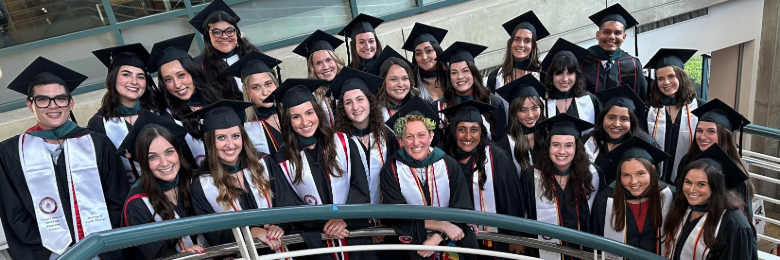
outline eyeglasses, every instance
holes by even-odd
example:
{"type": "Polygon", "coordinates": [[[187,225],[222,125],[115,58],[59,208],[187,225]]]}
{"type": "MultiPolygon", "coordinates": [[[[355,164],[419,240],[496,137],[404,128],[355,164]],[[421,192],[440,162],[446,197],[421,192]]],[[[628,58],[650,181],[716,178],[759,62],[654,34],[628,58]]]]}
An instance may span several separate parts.
{"type": "Polygon", "coordinates": [[[215,29],[210,31],[213,36],[217,38],[221,38],[223,35],[224,34],[228,36],[228,37],[232,37],[236,35],[237,29],[233,28],[229,28],[225,30],[223,30],[215,29]]]}
{"type": "Polygon", "coordinates": [[[34,96],[29,99],[34,103],[36,107],[41,108],[45,108],[49,107],[52,101],[54,102],[57,107],[66,107],[70,105],[70,100],[71,100],[70,96],[66,95],[59,95],[52,98],[51,97],[39,95],[40,96],[34,96]]]}

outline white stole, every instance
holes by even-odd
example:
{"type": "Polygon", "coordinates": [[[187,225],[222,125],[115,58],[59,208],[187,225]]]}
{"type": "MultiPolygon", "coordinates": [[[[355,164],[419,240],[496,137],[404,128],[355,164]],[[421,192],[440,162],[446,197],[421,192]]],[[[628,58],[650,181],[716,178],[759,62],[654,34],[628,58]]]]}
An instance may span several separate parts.
{"type": "MultiPolygon", "coordinates": [[[[493,155],[490,146],[485,146],[485,153],[486,157],[485,164],[486,180],[483,187],[485,189],[480,189],[479,184],[479,174],[478,170],[474,170],[473,174],[472,183],[473,199],[474,209],[478,211],[493,213],[496,213],[496,205],[494,184],[493,155]]],[[[487,226],[479,225],[479,230],[497,233],[497,228],[487,226]]]]}
{"type": "MultiPolygon", "coordinates": [[[[182,252],[188,248],[194,245],[194,244],[190,236],[184,236],[179,239],[180,243],[176,243],[175,247],[178,252],[182,252]]],[[[163,221],[160,215],[156,214],[147,196],[142,196],[141,198],[152,214],[155,222],[161,222],[163,221]]],[[[175,219],[179,219],[180,217],[174,210],[174,214],[175,219]]],[[[202,238],[199,235],[198,238],[202,238]]]]}
{"type": "MultiPolygon", "coordinates": [[[[496,76],[496,83],[494,88],[497,92],[497,90],[505,85],[504,78],[502,74],[502,69],[503,68],[499,67],[496,76]]],[[[503,101],[506,114],[509,114],[509,108],[511,104],[511,100],[509,102],[499,95],[494,95],[496,96],[503,101]]],[[[538,80],[540,78],[540,74],[539,72],[531,71],[524,70],[526,74],[520,75],[516,75],[518,79],[521,77],[526,75],[530,73],[531,74],[538,80]]],[[[491,87],[489,86],[488,85],[488,80],[487,76],[484,80],[483,84],[486,86],[491,87]]],[[[540,97],[543,99],[546,97],[540,97]]]]}
{"type": "Polygon", "coordinates": [[[269,143],[268,145],[266,135],[265,128],[261,121],[252,121],[244,123],[244,127],[253,145],[258,152],[262,152],[270,155],[269,143]]]}
{"type": "MultiPolygon", "coordinates": [[[[205,159],[205,149],[204,144],[202,140],[198,140],[193,137],[188,133],[186,134],[185,139],[187,144],[191,151],[193,157],[198,165],[199,167],[205,159]]],[[[181,126],[183,125],[181,121],[174,119],[175,123],[181,126]]],[[[168,109],[165,110],[171,115],[171,111],[168,109]]]]}
{"type": "Polygon", "coordinates": [[[599,149],[594,136],[590,136],[586,142],[584,143],[585,151],[588,156],[590,163],[594,163],[596,158],[597,158],[599,151],[599,149]]]}
{"type": "MultiPolygon", "coordinates": [[[[348,143],[349,139],[341,132],[334,133],[334,144],[336,147],[336,161],[340,167],[344,172],[341,177],[335,177],[329,174],[336,169],[330,169],[328,177],[331,184],[331,193],[333,197],[333,204],[345,204],[349,194],[351,175],[350,169],[351,165],[349,157],[350,152],[348,143]]],[[[294,182],[296,170],[294,165],[289,160],[279,163],[282,169],[288,182],[299,197],[309,205],[322,205],[322,200],[320,197],[309,166],[305,151],[300,151],[302,170],[301,183],[295,184],[294,182]]]]}
{"type": "Polygon", "coordinates": [[[335,126],[334,108],[331,108],[330,102],[328,102],[328,99],[329,98],[325,97],[321,99],[317,98],[316,102],[317,101],[324,111],[326,116],[327,122],[326,122],[328,126],[335,126]]]}
{"type": "MultiPolygon", "coordinates": [[[[60,255],[66,250],[73,240],[67,225],[57,184],[56,171],[51,157],[48,153],[42,138],[25,133],[19,137],[19,149],[22,168],[32,199],[38,228],[43,246],[54,253],[60,255]]],[[[72,208],[75,200],[78,204],[78,211],[83,232],[85,236],[97,232],[112,229],[103,192],[93,141],[90,134],[79,137],[67,139],[63,142],[63,152],[65,156],[69,199],[72,208]]],[[[71,208],[74,232],[77,228],[76,211],[71,208]]],[[[75,243],[80,241],[77,234],[75,243]]]]}
{"type": "Polygon", "coordinates": [[[395,168],[401,192],[408,205],[420,205],[440,207],[449,207],[450,195],[449,178],[448,169],[444,159],[442,159],[423,169],[413,169],[399,161],[396,161],[395,168]],[[427,183],[430,196],[430,205],[427,204],[424,196],[422,184],[423,182],[427,183]],[[418,174],[426,174],[425,180],[419,180],[418,174]]]}
{"type": "MultiPolygon", "coordinates": [[[[678,139],[675,148],[675,156],[672,162],[671,180],[675,180],[677,174],[677,170],[679,166],[679,162],[683,155],[687,154],[692,141],[692,133],[695,133],[695,128],[698,123],[698,117],[690,113],[699,106],[695,99],[691,103],[682,107],[678,113],[680,113],[679,130],[678,139]]],[[[662,148],[665,147],[665,136],[667,112],[664,106],[660,108],[651,107],[648,112],[647,122],[650,134],[662,148]]],[[[662,163],[661,168],[667,167],[662,163]]]]}
{"type": "MultiPolygon", "coordinates": [[[[386,140],[381,140],[373,138],[373,133],[369,133],[370,138],[369,141],[370,147],[367,148],[370,152],[370,158],[365,153],[363,149],[358,149],[365,171],[369,185],[371,204],[381,204],[380,175],[380,173],[385,161],[387,158],[387,147],[386,140]],[[370,169],[368,163],[370,159],[370,169]]],[[[362,144],[358,137],[352,135],[351,139],[358,144],[362,144]]]]}
{"type": "MultiPolygon", "coordinates": [[[[239,60],[239,58],[237,54],[235,54],[223,60],[229,65],[227,66],[229,66],[233,64],[237,61],[239,60]]],[[[235,82],[236,80],[237,86],[240,92],[243,92],[243,84],[242,80],[238,77],[234,77],[235,82]]]]}
{"type": "MultiPolygon", "coordinates": [[[[491,129],[491,124],[485,119],[484,115],[480,115],[482,119],[483,126],[487,129],[488,133],[487,132],[487,137],[492,140],[492,135],[490,131],[491,129]]],[[[439,110],[440,111],[444,109],[447,107],[446,103],[439,101],[436,105],[439,110]]],[[[439,117],[443,120],[446,118],[444,114],[439,112],[439,117]]],[[[496,129],[499,130],[500,132],[500,129],[496,129]]]]}
{"type": "Polygon", "coordinates": [[[384,121],[384,122],[388,121],[391,116],[389,110],[389,108],[385,107],[381,108],[382,114],[384,121]]]}
{"type": "MultiPolygon", "coordinates": [[[[626,243],[626,235],[627,221],[624,220],[624,229],[619,231],[614,230],[614,219],[612,218],[614,207],[614,201],[612,197],[607,198],[604,228],[604,237],[610,239],[620,242],[626,243]]],[[[661,197],[662,219],[665,219],[671,204],[673,195],[669,187],[668,187],[660,191],[661,197]]],[[[604,252],[606,259],[624,259],[618,256],[605,252],[604,252]]],[[[663,245],[662,241],[657,241],[659,248],[662,248],[660,254],[664,253],[663,245]]],[[[656,232],[660,232],[664,229],[662,225],[656,232]]],[[[656,234],[660,237],[664,236],[661,234],[656,234]]],[[[628,213],[626,210],[626,216],[628,213]]]]}
{"type": "MultiPolygon", "coordinates": [[[[119,147],[125,138],[128,133],[126,122],[122,116],[117,118],[105,118],[103,119],[106,136],[109,138],[116,148],[120,148],[119,147]]],[[[136,162],[132,162],[128,159],[124,157],[120,157],[121,161],[122,160],[127,177],[131,186],[136,182],[136,178],[133,172],[133,168],[132,164],[135,164],[135,169],[139,169],[138,172],[139,176],[141,174],[140,165],[136,162]]]]}
{"type": "MultiPolygon", "coordinates": [[[[705,213],[700,219],[687,238],[685,238],[685,244],[680,255],[680,259],[689,259],[693,260],[698,259],[705,259],[710,250],[705,244],[703,239],[700,236],[703,230],[703,227],[708,217],[708,213],[705,213]]],[[[683,226],[688,219],[691,210],[687,209],[685,216],[680,223],[674,241],[679,242],[681,238],[680,236],[683,228],[683,226]]],[[[668,249],[667,258],[671,258],[675,255],[676,243],[672,243],[668,249]]],[[[718,224],[714,234],[716,237],[719,232],[725,210],[720,215],[718,224]]]]}

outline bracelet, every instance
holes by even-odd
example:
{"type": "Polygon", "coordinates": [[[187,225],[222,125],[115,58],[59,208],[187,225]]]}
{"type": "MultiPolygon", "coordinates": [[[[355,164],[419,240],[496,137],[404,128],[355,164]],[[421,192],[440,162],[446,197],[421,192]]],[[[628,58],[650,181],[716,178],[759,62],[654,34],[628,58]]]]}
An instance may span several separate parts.
{"type": "Polygon", "coordinates": [[[436,234],[439,234],[442,239],[442,241],[447,241],[448,239],[448,238],[445,233],[440,231],[436,231],[435,235],[436,234]]]}

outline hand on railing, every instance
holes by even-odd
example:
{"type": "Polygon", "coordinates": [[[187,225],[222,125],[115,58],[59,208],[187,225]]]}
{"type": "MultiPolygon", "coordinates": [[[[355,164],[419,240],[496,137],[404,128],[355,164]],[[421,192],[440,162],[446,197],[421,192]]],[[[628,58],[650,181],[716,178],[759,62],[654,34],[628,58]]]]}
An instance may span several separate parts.
{"type": "Polygon", "coordinates": [[[375,244],[379,244],[383,242],[384,242],[384,236],[371,236],[372,240],[373,243],[375,244]]]}
{"type": "Polygon", "coordinates": [[[275,251],[280,249],[282,245],[281,239],[284,235],[284,231],[279,227],[275,225],[267,225],[263,228],[255,227],[251,229],[252,235],[253,237],[258,239],[262,242],[269,246],[270,249],[275,251]]]}
{"type": "Polygon", "coordinates": [[[205,251],[202,246],[203,245],[197,244],[195,245],[193,245],[187,248],[182,252],[180,253],[205,253],[205,251]]]}
{"type": "Polygon", "coordinates": [[[338,239],[343,239],[349,237],[349,232],[346,228],[347,224],[345,223],[343,219],[331,219],[324,225],[323,231],[327,236],[332,237],[338,239]]]}

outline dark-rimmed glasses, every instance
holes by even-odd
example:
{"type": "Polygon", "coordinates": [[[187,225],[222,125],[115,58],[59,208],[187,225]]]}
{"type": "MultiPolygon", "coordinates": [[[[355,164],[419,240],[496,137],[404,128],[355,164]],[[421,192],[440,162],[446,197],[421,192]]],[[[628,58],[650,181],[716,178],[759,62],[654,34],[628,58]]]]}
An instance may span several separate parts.
{"type": "Polygon", "coordinates": [[[70,96],[63,94],[64,95],[59,95],[52,98],[47,96],[40,95],[29,98],[35,105],[36,107],[41,108],[48,108],[53,100],[57,107],[66,107],[70,105],[70,100],[71,100],[70,96]]]}
{"type": "Polygon", "coordinates": [[[216,38],[221,38],[223,35],[224,34],[228,36],[228,37],[232,37],[236,35],[237,29],[233,28],[229,28],[225,30],[223,30],[215,29],[210,31],[212,35],[216,38]]]}

